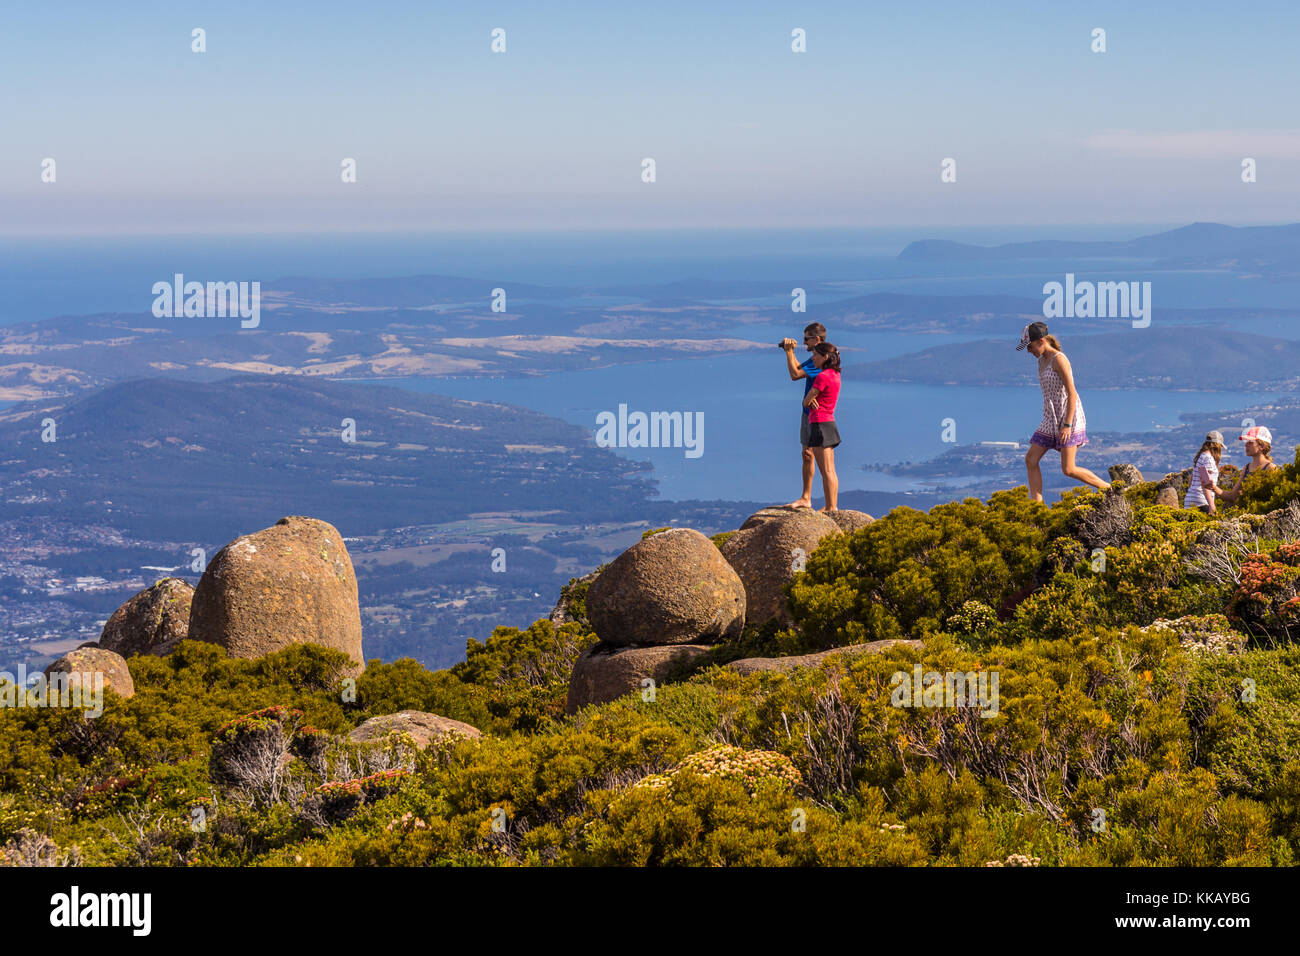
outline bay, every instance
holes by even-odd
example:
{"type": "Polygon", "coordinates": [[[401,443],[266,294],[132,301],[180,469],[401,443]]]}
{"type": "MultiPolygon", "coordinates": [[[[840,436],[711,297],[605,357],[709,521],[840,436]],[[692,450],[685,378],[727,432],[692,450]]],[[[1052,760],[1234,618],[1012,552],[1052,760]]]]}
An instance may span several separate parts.
{"type": "MultiPolygon", "coordinates": [[[[723,499],[783,502],[798,496],[800,447],[798,427],[803,384],[790,382],[779,349],[769,355],[754,353],[625,365],[532,378],[471,377],[381,380],[377,383],[473,400],[520,405],[559,417],[594,432],[600,412],[667,411],[704,414],[703,454],[689,459],[683,448],[618,448],[619,455],[651,463],[663,499],[723,499]]],[[[1007,441],[1026,442],[1041,418],[1041,396],[1036,382],[1014,387],[968,387],[856,382],[846,378],[835,417],[844,441],[836,451],[841,490],[908,490],[922,487],[912,481],[861,470],[863,465],[926,460],[951,448],[943,440],[946,419],[955,420],[957,442],[1007,441]]],[[[1090,431],[1150,432],[1178,425],[1181,413],[1236,409],[1270,399],[1259,392],[1182,392],[1138,389],[1089,391],[1084,382],[1080,384],[1090,431]]],[[[899,354],[920,347],[912,340],[933,338],[882,333],[874,347],[866,344],[871,334],[854,336],[869,352],[899,354]]],[[[1079,459],[1087,465],[1086,448],[1079,459]]]]}

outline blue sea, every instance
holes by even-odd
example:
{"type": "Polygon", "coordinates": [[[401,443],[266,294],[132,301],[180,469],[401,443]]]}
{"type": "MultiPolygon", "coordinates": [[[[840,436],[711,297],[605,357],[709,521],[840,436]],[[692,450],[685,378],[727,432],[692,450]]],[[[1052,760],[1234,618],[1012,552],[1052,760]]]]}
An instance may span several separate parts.
{"type": "MultiPolygon", "coordinates": [[[[1184,224],[1156,223],[1146,225],[872,229],[464,233],[41,238],[23,239],[0,237],[0,325],[64,315],[149,310],[152,284],[177,272],[208,278],[269,282],[282,277],[357,278],[435,274],[547,285],[601,285],[670,282],[689,278],[853,282],[850,294],[883,291],[941,294],[982,293],[1040,296],[1043,281],[1060,279],[1071,263],[1041,260],[937,266],[898,261],[897,254],[914,239],[937,238],[987,245],[1041,239],[1099,240],[1132,238],[1184,224]]],[[[1156,306],[1295,306],[1300,284],[1243,279],[1215,272],[1160,273],[1156,306]]],[[[1116,263],[1105,278],[1152,278],[1137,264],[1116,263]]]]}
{"type": "MultiPolygon", "coordinates": [[[[622,448],[618,454],[652,463],[663,499],[700,498],[784,502],[799,496],[799,419],[803,385],[790,382],[778,349],[770,355],[747,354],[671,362],[633,364],[530,379],[467,378],[404,380],[400,386],[474,400],[520,404],[594,430],[598,413],[627,405],[629,411],[704,411],[703,455],[687,458],[684,449],[622,448]]],[[[1041,418],[1041,396],[1036,383],[1016,388],[941,387],[853,382],[846,379],[835,415],[843,441],[836,453],[841,489],[901,491],[921,488],[915,482],[861,470],[863,465],[928,460],[953,447],[943,441],[944,419],[955,420],[957,442],[1004,441],[1026,442],[1041,418]]],[[[1202,393],[1125,390],[1086,392],[1082,391],[1090,430],[1149,431],[1177,425],[1179,413],[1221,410],[1247,406],[1271,397],[1247,392],[1202,393]]],[[[1086,447],[1079,462],[1090,464],[1086,447]]]]}
{"type": "MultiPolygon", "coordinates": [[[[175,273],[272,282],[288,275],[345,278],[438,274],[551,285],[607,286],[688,279],[843,280],[846,296],[878,291],[942,294],[991,293],[1038,297],[1044,280],[1061,277],[1069,264],[1037,261],[922,268],[895,258],[908,241],[939,238],[988,244],[1036,239],[1119,239],[1155,232],[1176,224],[1118,227],[703,232],[462,234],[0,240],[0,325],[68,314],[149,309],[152,283],[175,273]]],[[[662,497],[786,501],[798,494],[798,417],[802,385],[789,382],[781,352],[774,347],[765,352],[636,364],[523,379],[467,378],[386,381],[389,385],[529,407],[593,429],[601,411],[704,411],[703,455],[687,459],[683,449],[620,449],[620,454],[652,462],[662,497]]],[[[1022,388],[966,388],[846,382],[836,415],[844,441],[836,453],[842,489],[902,490],[916,485],[862,469],[862,465],[929,459],[951,447],[941,441],[945,419],[955,420],[958,442],[1026,441],[1040,417],[1040,394],[1028,375],[1022,388]]],[[[1090,391],[1080,369],[1080,383],[1091,430],[1149,431],[1176,426],[1182,413],[1237,409],[1274,396],[1242,392],[1090,391]]],[[[1298,284],[1245,280],[1214,272],[1160,273],[1156,306],[1290,308],[1300,299],[1298,284]]],[[[887,357],[977,336],[838,331],[834,337],[849,363],[887,357]]],[[[1300,339],[1300,320],[1269,318],[1233,324],[1245,330],[1300,339]]],[[[743,326],[723,333],[766,343],[798,331],[792,328],[743,326]]],[[[1116,262],[1105,277],[1146,279],[1139,264],[1116,262]]]]}

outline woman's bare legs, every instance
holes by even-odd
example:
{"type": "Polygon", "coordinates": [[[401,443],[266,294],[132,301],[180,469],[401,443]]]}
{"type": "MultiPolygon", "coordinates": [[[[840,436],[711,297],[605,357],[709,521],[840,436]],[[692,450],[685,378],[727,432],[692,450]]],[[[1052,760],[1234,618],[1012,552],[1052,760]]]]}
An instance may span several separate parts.
{"type": "Polygon", "coordinates": [[[822,474],[825,503],[823,510],[837,510],[838,479],[834,463],[834,448],[813,447],[811,450],[813,454],[818,468],[822,474]]]}
{"type": "MultiPolygon", "coordinates": [[[[1065,448],[1061,450],[1062,471],[1067,477],[1090,485],[1100,490],[1107,490],[1111,486],[1092,472],[1075,464],[1078,446],[1065,448]]],[[[1040,476],[1040,489],[1041,487],[1041,474],[1040,476]]]]}
{"type": "Polygon", "coordinates": [[[1031,444],[1025,458],[1030,501],[1043,502],[1043,482],[1040,464],[1042,458],[1048,449],[1042,445],[1031,444]]]}

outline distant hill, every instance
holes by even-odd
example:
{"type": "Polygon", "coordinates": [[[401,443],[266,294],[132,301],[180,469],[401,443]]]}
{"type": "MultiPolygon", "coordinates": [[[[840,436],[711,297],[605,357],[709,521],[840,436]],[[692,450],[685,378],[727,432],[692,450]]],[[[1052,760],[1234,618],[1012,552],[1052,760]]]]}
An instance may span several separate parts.
{"type": "Polygon", "coordinates": [[[650,481],[628,476],[640,467],[594,446],[584,429],[520,407],[464,401],[378,386],[344,384],[286,376],[241,376],[208,383],[158,378],[127,381],[73,399],[30,402],[0,411],[0,475],[6,516],[111,524],[147,536],[215,539],[268,525],[287,513],[309,512],[326,518],[348,534],[463,517],[475,512],[549,510],[595,520],[633,506],[653,493],[650,481]],[[41,442],[41,421],[50,417],[57,423],[57,442],[41,442]],[[356,421],[356,444],[341,441],[343,419],[356,421]]]}
{"type": "Polygon", "coordinates": [[[943,240],[923,240],[911,243],[899,253],[899,260],[917,262],[972,261],[1043,258],[1129,258],[1163,260],[1244,260],[1262,262],[1300,260],[1300,225],[1233,227],[1216,223],[1195,223],[1175,230],[1119,241],[1065,241],[1047,240],[1013,243],[989,247],[943,240]]]}
{"type": "MultiPolygon", "coordinates": [[[[1081,388],[1144,388],[1239,391],[1251,389],[1292,390],[1300,380],[1300,342],[1225,330],[1201,327],[1153,328],[1061,338],[1078,376],[1081,388]]],[[[1014,348],[1014,336],[1001,339],[939,346],[890,359],[845,367],[847,380],[856,375],[873,381],[988,386],[1036,383],[1035,363],[1014,348]]]]}
{"type": "Polygon", "coordinates": [[[560,299],[576,294],[577,290],[570,288],[540,286],[506,281],[500,277],[496,280],[434,275],[349,279],[329,279],[297,276],[280,278],[268,283],[266,288],[292,297],[300,303],[319,305],[372,305],[378,298],[389,308],[423,307],[442,301],[457,300],[485,304],[489,302],[494,288],[505,288],[511,296],[530,299],[560,299]]]}

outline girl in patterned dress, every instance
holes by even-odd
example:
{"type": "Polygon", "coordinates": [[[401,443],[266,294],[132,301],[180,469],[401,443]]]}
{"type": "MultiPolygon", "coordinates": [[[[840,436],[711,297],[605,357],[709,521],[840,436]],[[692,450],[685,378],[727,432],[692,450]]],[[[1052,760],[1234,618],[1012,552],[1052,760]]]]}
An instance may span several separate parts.
{"type": "Polygon", "coordinates": [[[1043,396],[1043,418],[1031,439],[1026,459],[1030,500],[1043,501],[1040,461],[1048,450],[1060,451],[1063,474],[1101,490],[1109,489],[1109,484],[1087,469],[1077,466],[1075,462],[1078,448],[1087,443],[1086,420],[1081,400],[1075,387],[1071,366],[1055,337],[1049,334],[1046,323],[1034,322],[1024,328],[1017,350],[1027,350],[1037,359],[1040,385],[1043,396]]]}

